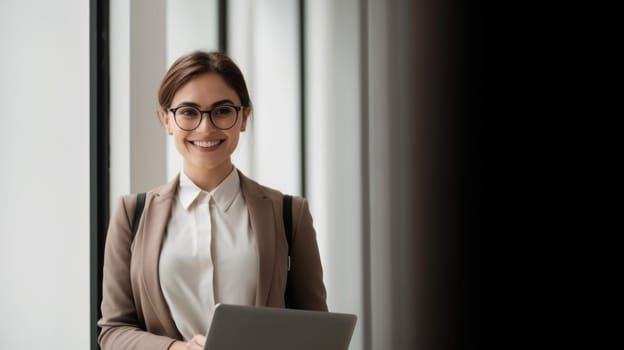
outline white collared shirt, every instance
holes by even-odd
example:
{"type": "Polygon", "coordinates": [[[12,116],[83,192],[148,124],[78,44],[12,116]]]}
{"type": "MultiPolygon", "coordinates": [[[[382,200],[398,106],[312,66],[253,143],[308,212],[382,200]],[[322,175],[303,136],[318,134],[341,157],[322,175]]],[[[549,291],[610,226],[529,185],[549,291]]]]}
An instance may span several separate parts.
{"type": "Polygon", "coordinates": [[[161,287],[175,324],[185,340],[189,340],[196,334],[206,334],[211,321],[215,305],[219,303],[254,305],[257,285],[258,258],[256,240],[251,229],[247,207],[241,192],[238,172],[235,168],[212,192],[205,192],[195,185],[182,170],[176,199],[172,205],[171,214],[161,252],[159,263],[159,274],[161,287]]]}

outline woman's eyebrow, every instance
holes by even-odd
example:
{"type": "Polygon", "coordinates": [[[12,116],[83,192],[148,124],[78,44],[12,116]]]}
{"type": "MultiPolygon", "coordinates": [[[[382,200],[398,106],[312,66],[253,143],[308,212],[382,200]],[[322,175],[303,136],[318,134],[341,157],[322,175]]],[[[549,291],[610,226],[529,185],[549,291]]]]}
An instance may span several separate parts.
{"type": "Polygon", "coordinates": [[[213,103],[211,106],[212,107],[224,104],[229,104],[234,105],[234,102],[228,99],[224,99],[213,103]]]}
{"type": "MultiPolygon", "coordinates": [[[[229,104],[234,105],[234,102],[228,99],[224,99],[215,102],[211,104],[211,108],[217,106],[225,104],[229,104]]],[[[200,105],[194,102],[186,101],[182,101],[184,102],[180,102],[177,106],[191,106],[200,109],[201,107],[200,105]]]]}
{"type": "Polygon", "coordinates": [[[200,108],[200,105],[196,103],[192,102],[184,101],[181,102],[176,105],[179,106],[190,106],[198,108],[200,108]]]}

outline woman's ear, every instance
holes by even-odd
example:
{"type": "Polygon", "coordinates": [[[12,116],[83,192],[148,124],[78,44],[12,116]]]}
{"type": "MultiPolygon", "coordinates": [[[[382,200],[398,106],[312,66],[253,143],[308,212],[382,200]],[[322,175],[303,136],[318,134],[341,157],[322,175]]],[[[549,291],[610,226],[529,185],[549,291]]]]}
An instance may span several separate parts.
{"type": "Polygon", "coordinates": [[[250,107],[245,107],[243,110],[243,116],[241,125],[240,130],[242,132],[246,130],[246,125],[248,120],[251,116],[252,108],[250,107]]]}
{"type": "Polygon", "coordinates": [[[173,128],[172,121],[169,115],[166,110],[161,108],[159,112],[163,123],[168,134],[169,135],[173,135],[173,128]]]}

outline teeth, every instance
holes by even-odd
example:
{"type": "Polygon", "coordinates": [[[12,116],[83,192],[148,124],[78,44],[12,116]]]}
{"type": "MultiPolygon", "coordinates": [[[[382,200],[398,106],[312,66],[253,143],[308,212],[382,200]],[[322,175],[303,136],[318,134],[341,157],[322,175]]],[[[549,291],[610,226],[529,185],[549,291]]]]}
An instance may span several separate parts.
{"type": "Polygon", "coordinates": [[[211,142],[203,141],[192,141],[193,144],[198,146],[201,147],[212,147],[220,143],[222,141],[209,141],[211,142]]]}

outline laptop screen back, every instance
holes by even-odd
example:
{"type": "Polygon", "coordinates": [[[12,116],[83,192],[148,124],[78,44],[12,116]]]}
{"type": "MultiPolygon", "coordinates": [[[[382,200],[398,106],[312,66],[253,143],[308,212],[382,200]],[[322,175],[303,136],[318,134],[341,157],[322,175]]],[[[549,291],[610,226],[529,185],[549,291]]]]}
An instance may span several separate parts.
{"type": "Polygon", "coordinates": [[[349,314],[274,308],[219,304],[216,308],[210,328],[207,335],[205,350],[241,350],[260,349],[283,350],[347,350],[349,346],[357,319],[355,315],[349,314]]]}

